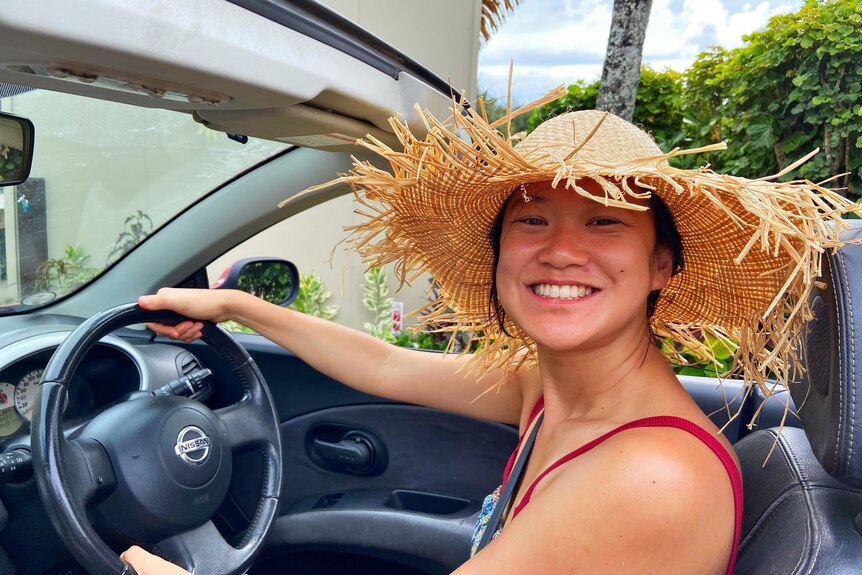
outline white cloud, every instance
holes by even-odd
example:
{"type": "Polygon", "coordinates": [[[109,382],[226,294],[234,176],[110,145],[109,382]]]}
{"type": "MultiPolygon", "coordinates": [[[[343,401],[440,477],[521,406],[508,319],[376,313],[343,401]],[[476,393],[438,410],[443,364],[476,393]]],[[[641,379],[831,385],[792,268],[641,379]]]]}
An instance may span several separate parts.
{"type": "MultiPolygon", "coordinates": [[[[479,86],[493,95],[505,95],[509,60],[513,58],[515,66],[513,98],[519,104],[536,98],[557,85],[572,83],[580,79],[590,82],[600,77],[612,12],[612,0],[524,0],[501,29],[482,49],[479,56],[479,86]]],[[[657,69],[671,68],[682,71],[692,63],[699,53],[716,44],[730,49],[743,45],[742,36],[764,27],[772,15],[798,10],[804,0],[765,0],[758,2],[746,2],[739,0],[653,0],[652,9],[643,52],[643,62],[657,69]]]]}
{"type": "Polygon", "coordinates": [[[744,44],[742,37],[764,27],[772,16],[797,10],[802,2],[763,2],[759,3],[753,9],[750,4],[746,4],[744,10],[730,15],[725,27],[720,36],[720,45],[729,48],[734,48],[744,44]]]}
{"type": "Polygon", "coordinates": [[[525,0],[513,15],[509,16],[503,27],[481,50],[481,58],[490,65],[506,63],[515,53],[525,59],[542,57],[555,60],[562,57],[582,58],[586,56],[592,58],[603,58],[610,25],[610,13],[606,0],[573,0],[561,3],[557,0],[525,0]]]}

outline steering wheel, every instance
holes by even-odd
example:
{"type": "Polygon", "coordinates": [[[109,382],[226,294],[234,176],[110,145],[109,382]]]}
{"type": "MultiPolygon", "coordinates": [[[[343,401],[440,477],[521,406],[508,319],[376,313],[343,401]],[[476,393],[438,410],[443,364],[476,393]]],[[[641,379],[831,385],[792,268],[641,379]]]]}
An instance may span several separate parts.
{"type": "Polygon", "coordinates": [[[80,325],[57,349],[46,368],[34,412],[32,430],[33,465],[38,488],[49,519],[75,559],[89,572],[98,575],[135,574],[134,569],[118,557],[96,532],[94,525],[117,541],[150,543],[158,554],[192,572],[210,575],[239,575],[249,568],[277,517],[282,468],[281,445],[276,408],[263,377],[248,353],[224,329],[205,321],[201,337],[226,362],[245,390],[241,401],[214,411],[192,399],[170,395],[159,397],[145,393],[101,412],[72,438],[64,436],[63,415],[72,374],[88,350],[105,335],[122,326],[147,322],[173,324],[188,319],[171,311],[146,311],[134,304],[126,304],[99,313],[80,325]],[[211,520],[226,494],[230,483],[232,453],[259,451],[263,460],[263,479],[257,509],[245,534],[235,546],[224,539],[211,520]]]}

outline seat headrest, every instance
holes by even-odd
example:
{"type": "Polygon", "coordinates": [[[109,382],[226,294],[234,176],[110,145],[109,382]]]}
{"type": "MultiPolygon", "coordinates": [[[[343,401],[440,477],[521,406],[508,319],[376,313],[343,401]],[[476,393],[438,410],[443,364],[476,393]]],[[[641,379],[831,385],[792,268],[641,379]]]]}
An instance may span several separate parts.
{"type": "MultiPolygon", "coordinates": [[[[801,385],[791,385],[791,392],[813,451],[823,467],[832,476],[848,485],[862,488],[862,386],[859,382],[862,377],[862,244],[850,244],[824,257],[822,281],[825,287],[813,291],[811,303],[815,317],[807,326],[805,350],[807,372],[801,385]]],[[[843,239],[862,239],[862,226],[856,226],[844,234],[843,239]]]]}

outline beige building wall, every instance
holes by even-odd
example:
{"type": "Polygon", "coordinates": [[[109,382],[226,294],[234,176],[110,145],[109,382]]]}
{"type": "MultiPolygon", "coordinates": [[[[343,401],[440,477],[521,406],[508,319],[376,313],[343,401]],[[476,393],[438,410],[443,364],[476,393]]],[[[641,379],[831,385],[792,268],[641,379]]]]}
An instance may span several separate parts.
{"type": "MultiPolygon", "coordinates": [[[[355,254],[346,251],[346,244],[342,242],[347,236],[344,227],[360,220],[354,214],[352,197],[344,196],[327,202],[287,219],[252,238],[213,262],[207,271],[211,280],[217,278],[232,262],[244,257],[267,256],[281,257],[294,262],[302,273],[318,274],[326,289],[332,294],[326,305],[339,305],[338,315],[333,319],[339,323],[359,329],[373,318],[362,302],[366,267],[355,254]]],[[[428,285],[427,276],[416,281],[413,286],[399,290],[392,269],[387,268],[389,294],[394,300],[403,302],[405,312],[424,307],[427,302],[425,291],[428,285]]]]}

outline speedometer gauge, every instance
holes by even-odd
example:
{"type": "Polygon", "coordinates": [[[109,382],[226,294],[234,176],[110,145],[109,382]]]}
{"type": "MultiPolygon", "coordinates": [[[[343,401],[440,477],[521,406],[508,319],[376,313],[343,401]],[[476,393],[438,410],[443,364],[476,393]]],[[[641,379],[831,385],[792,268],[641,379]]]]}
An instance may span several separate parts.
{"type": "Polygon", "coordinates": [[[0,437],[4,437],[10,435],[18,429],[21,425],[22,421],[15,409],[14,395],[15,393],[15,386],[9,383],[0,382],[0,437]]]}
{"type": "Polygon", "coordinates": [[[21,417],[28,422],[30,422],[35,404],[38,387],[41,383],[42,369],[35,369],[25,374],[18,383],[15,390],[15,405],[21,417]]]}

